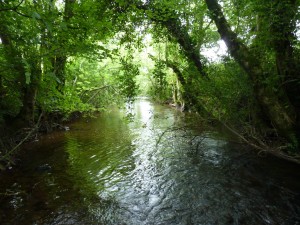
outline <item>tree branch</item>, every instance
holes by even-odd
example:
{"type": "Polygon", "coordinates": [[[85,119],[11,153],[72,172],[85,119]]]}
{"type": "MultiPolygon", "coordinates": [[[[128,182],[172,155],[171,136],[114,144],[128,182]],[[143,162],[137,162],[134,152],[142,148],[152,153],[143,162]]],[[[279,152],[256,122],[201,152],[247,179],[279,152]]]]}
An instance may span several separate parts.
{"type": "Polygon", "coordinates": [[[36,124],[35,125],[26,136],[23,140],[22,140],[12,149],[5,154],[2,158],[6,160],[8,160],[11,155],[28,139],[39,127],[40,123],[43,113],[41,113],[36,124]]]}
{"type": "Polygon", "coordinates": [[[0,9],[0,13],[2,11],[8,11],[13,10],[13,11],[17,9],[24,1],[25,0],[21,0],[21,1],[18,5],[11,8],[6,8],[0,9]]]}
{"type": "Polygon", "coordinates": [[[141,4],[136,6],[137,8],[144,11],[151,21],[158,23],[165,27],[169,32],[176,40],[184,51],[185,56],[192,62],[193,62],[199,72],[203,77],[208,78],[208,77],[203,64],[200,58],[200,54],[199,53],[200,49],[197,49],[197,45],[193,42],[190,36],[185,28],[181,23],[179,18],[171,17],[166,18],[162,16],[157,16],[166,14],[171,15],[175,15],[175,12],[170,12],[170,10],[165,8],[163,11],[158,8],[154,8],[149,4],[141,4]]]}

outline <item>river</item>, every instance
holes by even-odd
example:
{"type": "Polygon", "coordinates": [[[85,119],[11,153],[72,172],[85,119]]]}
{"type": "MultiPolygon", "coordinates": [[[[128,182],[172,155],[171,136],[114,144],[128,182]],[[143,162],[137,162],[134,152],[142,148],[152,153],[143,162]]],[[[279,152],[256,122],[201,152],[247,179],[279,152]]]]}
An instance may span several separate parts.
{"type": "Polygon", "coordinates": [[[270,157],[259,157],[256,153],[245,146],[227,141],[220,134],[203,130],[193,114],[179,112],[172,108],[154,104],[146,99],[140,99],[126,109],[115,109],[101,114],[96,118],[80,120],[68,125],[71,129],[64,131],[58,131],[42,136],[39,140],[25,145],[21,151],[18,165],[0,174],[0,225],[54,224],[145,225],[190,225],[237,224],[257,225],[264,224],[293,225],[300,224],[300,166],[270,157]]]}

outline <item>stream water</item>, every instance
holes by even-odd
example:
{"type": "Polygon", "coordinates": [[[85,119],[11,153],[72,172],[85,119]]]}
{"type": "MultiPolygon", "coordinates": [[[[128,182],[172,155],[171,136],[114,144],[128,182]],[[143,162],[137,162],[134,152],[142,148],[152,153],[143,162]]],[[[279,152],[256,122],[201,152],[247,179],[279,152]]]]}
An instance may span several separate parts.
{"type": "Polygon", "coordinates": [[[24,146],[18,165],[0,175],[0,224],[23,224],[48,224],[151,225],[166,225],[173,224],[188,225],[237,224],[257,225],[264,224],[293,225],[300,224],[300,166],[269,157],[262,158],[244,146],[226,141],[218,134],[201,130],[200,124],[189,114],[184,114],[168,107],[156,105],[145,99],[140,99],[128,110],[112,110],[92,119],[83,119],[69,125],[71,130],[54,132],[43,136],[37,141],[24,146]]]}

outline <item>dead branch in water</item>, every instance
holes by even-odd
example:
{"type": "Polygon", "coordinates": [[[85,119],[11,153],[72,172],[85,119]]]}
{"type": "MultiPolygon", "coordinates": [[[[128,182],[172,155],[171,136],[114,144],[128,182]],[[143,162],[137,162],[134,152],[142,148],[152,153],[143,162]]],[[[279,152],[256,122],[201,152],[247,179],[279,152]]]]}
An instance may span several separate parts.
{"type": "Polygon", "coordinates": [[[241,134],[233,128],[227,124],[222,122],[221,123],[222,125],[231,132],[239,138],[244,143],[250,146],[259,151],[258,154],[264,153],[268,153],[276,157],[290,161],[295,163],[300,164],[300,155],[296,155],[292,156],[287,154],[282,151],[282,149],[286,148],[286,146],[272,147],[265,143],[260,139],[254,136],[254,134],[251,135],[252,139],[256,141],[257,143],[251,140],[246,138],[243,134],[241,134]]]}
{"type": "Polygon", "coordinates": [[[7,153],[0,158],[1,160],[10,161],[10,159],[11,155],[17,151],[21,145],[29,139],[35,131],[37,131],[40,125],[40,123],[43,113],[41,113],[38,119],[38,120],[34,126],[22,140],[10,150],[6,152],[7,153]]]}

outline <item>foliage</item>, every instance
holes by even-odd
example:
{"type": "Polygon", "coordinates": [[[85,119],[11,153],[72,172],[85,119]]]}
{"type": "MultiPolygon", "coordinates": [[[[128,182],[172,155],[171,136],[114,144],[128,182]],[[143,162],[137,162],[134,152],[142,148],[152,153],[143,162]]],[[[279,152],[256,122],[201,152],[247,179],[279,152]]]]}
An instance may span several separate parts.
{"type": "Polygon", "coordinates": [[[155,65],[154,69],[151,71],[150,71],[152,79],[152,85],[150,90],[149,91],[149,95],[158,100],[158,101],[162,101],[166,100],[170,97],[170,93],[168,90],[168,84],[166,79],[167,79],[166,67],[165,66],[163,63],[158,61],[155,65]]]}
{"type": "Polygon", "coordinates": [[[222,63],[217,63],[211,64],[208,68],[208,73],[211,80],[206,80],[201,82],[200,86],[203,93],[200,97],[201,101],[205,106],[208,111],[212,113],[214,117],[218,118],[224,122],[239,125],[244,122],[249,120],[252,116],[255,108],[253,103],[254,99],[252,98],[253,94],[251,88],[250,82],[244,72],[237,65],[234,61],[230,60],[222,63]]]}
{"type": "Polygon", "coordinates": [[[122,58],[120,59],[121,65],[121,70],[119,74],[117,75],[118,85],[121,94],[129,100],[127,101],[132,101],[133,99],[137,94],[138,88],[135,81],[135,77],[140,74],[139,73],[138,65],[133,64],[131,60],[132,60],[132,56],[128,56],[127,58],[122,58]]]}
{"type": "Polygon", "coordinates": [[[188,106],[207,116],[213,117],[225,123],[229,123],[239,131],[250,126],[259,133],[255,134],[265,140],[269,137],[278,137],[295,146],[299,141],[300,120],[299,69],[299,33],[296,29],[299,25],[299,1],[291,0],[252,0],[228,0],[224,1],[210,0],[201,1],[197,0],[162,1],[154,0],[143,1],[135,0],[125,1],[67,0],[63,2],[56,0],[28,1],[0,1],[0,119],[3,123],[9,119],[20,118],[31,124],[35,121],[41,112],[47,113],[56,112],[67,115],[75,111],[86,112],[106,109],[111,103],[120,104],[132,100],[141,93],[147,93],[156,100],[163,101],[173,99],[174,103],[188,106]],[[228,54],[211,62],[206,58],[205,51],[218,45],[221,37],[228,47],[228,54]]]}

